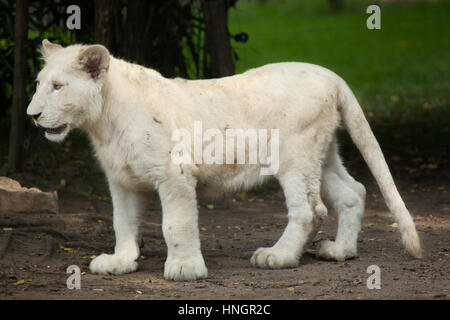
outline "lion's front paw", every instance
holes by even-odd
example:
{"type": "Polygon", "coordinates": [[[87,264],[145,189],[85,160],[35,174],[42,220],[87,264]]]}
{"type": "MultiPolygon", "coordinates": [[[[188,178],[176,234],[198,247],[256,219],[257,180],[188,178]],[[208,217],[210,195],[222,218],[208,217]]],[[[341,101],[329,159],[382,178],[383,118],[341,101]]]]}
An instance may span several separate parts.
{"type": "Polygon", "coordinates": [[[114,255],[102,254],[91,261],[89,268],[92,273],[101,274],[117,274],[115,275],[121,274],[128,273],[136,271],[138,266],[137,262],[132,259],[128,259],[125,257],[114,255]]]}
{"type": "Polygon", "coordinates": [[[340,246],[333,241],[328,240],[324,240],[320,242],[318,249],[317,256],[327,260],[345,261],[346,259],[350,259],[356,257],[357,253],[355,248],[347,249],[342,246],[340,246]]]}
{"type": "Polygon", "coordinates": [[[256,250],[251,259],[251,262],[254,266],[262,268],[271,268],[273,269],[295,267],[298,266],[298,257],[290,251],[272,247],[273,248],[260,248],[256,250]]]}
{"type": "Polygon", "coordinates": [[[193,281],[197,279],[201,279],[206,278],[208,274],[206,266],[202,256],[201,255],[198,257],[186,259],[174,258],[169,258],[166,260],[165,267],[164,277],[169,280],[182,281],[193,281]]]}

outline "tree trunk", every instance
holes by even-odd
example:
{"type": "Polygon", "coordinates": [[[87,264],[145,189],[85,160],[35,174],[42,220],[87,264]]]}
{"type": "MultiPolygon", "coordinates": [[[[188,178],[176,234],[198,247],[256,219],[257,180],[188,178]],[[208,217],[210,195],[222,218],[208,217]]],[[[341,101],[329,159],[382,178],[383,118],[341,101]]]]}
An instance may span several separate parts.
{"type": "MultiPolygon", "coordinates": [[[[82,43],[86,44],[93,43],[94,39],[94,34],[96,29],[95,20],[95,8],[97,1],[87,0],[72,0],[68,3],[75,5],[79,5],[81,12],[81,29],[75,29],[70,32],[75,37],[71,39],[73,43],[82,43]],[[94,23],[91,22],[94,21],[94,23]]],[[[68,16],[66,13],[63,20],[66,21],[68,16]]]]}
{"type": "Polygon", "coordinates": [[[10,134],[9,143],[9,156],[8,161],[9,165],[9,169],[17,172],[21,171],[23,140],[24,128],[26,116],[27,96],[26,92],[27,60],[27,46],[28,24],[28,0],[17,0],[16,3],[15,29],[14,66],[13,93],[13,102],[10,134]]]}
{"type": "Polygon", "coordinates": [[[120,14],[120,4],[118,0],[97,0],[94,2],[95,12],[95,25],[94,42],[103,45],[109,49],[114,54],[116,50],[116,32],[117,34],[116,25],[116,19],[118,18],[118,14],[120,14]]]}
{"type": "Polygon", "coordinates": [[[120,52],[121,50],[121,56],[136,63],[147,66],[147,67],[151,65],[151,53],[150,51],[152,38],[151,37],[153,19],[158,5],[157,1],[139,0],[132,0],[127,2],[126,25],[123,26],[120,52]]]}
{"type": "Polygon", "coordinates": [[[209,61],[204,71],[204,76],[208,78],[214,78],[232,75],[234,74],[234,65],[232,57],[232,52],[227,24],[227,10],[226,0],[205,0],[203,3],[203,7],[205,26],[205,48],[209,61]]]}

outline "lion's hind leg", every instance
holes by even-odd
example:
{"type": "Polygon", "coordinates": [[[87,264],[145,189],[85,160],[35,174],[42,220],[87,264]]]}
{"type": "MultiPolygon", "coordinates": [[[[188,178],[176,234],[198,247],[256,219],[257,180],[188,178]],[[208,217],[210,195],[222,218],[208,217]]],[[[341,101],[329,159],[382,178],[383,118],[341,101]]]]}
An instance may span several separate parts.
{"type": "Polygon", "coordinates": [[[322,195],[326,204],[337,212],[338,216],[338,229],[335,241],[325,240],[320,243],[317,256],[330,260],[344,261],[344,260],[356,257],[357,253],[357,241],[358,235],[361,229],[361,221],[364,213],[365,197],[365,189],[363,185],[356,181],[349,175],[338,156],[336,150],[332,150],[333,154],[329,157],[324,165],[322,180],[322,195]]]}
{"type": "MultiPolygon", "coordinates": [[[[301,177],[287,174],[279,179],[285,193],[288,210],[288,223],[281,237],[274,246],[267,248],[260,248],[256,250],[251,259],[251,263],[257,267],[266,268],[283,268],[294,267],[299,264],[299,259],[303,252],[306,245],[311,238],[311,236],[316,228],[315,223],[314,211],[311,206],[311,199],[307,195],[306,184],[301,177]]],[[[323,210],[326,216],[326,207],[322,204],[318,204],[319,210],[323,210]]]]}
{"type": "MultiPolygon", "coordinates": [[[[320,152],[313,154],[306,154],[294,153],[289,150],[289,152],[282,153],[284,156],[280,162],[280,171],[278,178],[286,198],[286,203],[288,210],[288,223],[281,237],[274,246],[267,248],[259,248],[253,255],[250,262],[257,267],[266,268],[283,268],[294,267],[298,265],[300,256],[303,254],[306,245],[314,236],[322,220],[327,214],[327,210],[320,198],[320,179],[321,175],[320,152]]],[[[305,145],[311,149],[310,144],[305,145]]]]}

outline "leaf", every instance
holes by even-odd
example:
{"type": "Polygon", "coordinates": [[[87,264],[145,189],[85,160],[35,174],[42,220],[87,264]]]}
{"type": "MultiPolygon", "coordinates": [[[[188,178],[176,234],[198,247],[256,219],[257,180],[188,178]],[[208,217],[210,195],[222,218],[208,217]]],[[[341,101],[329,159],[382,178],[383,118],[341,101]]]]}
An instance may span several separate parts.
{"type": "Polygon", "coordinates": [[[16,286],[21,285],[25,283],[25,280],[20,280],[16,282],[12,285],[16,286]]]}
{"type": "Polygon", "coordinates": [[[436,164],[424,164],[419,168],[424,169],[437,169],[438,167],[438,165],[436,164]]]}
{"type": "Polygon", "coordinates": [[[287,288],[287,290],[293,292],[295,290],[294,287],[291,287],[287,288]]]}
{"type": "Polygon", "coordinates": [[[158,227],[163,226],[161,224],[153,222],[144,222],[147,224],[153,226],[157,226],[158,227]]]}
{"type": "Polygon", "coordinates": [[[63,247],[62,249],[67,252],[69,253],[73,253],[77,251],[71,248],[63,247]]]}
{"type": "Polygon", "coordinates": [[[375,224],[371,223],[368,223],[363,226],[367,228],[374,226],[373,225],[375,224]]]}
{"type": "Polygon", "coordinates": [[[213,204],[208,204],[205,206],[209,209],[214,209],[215,208],[213,204]]]}
{"type": "Polygon", "coordinates": [[[246,200],[247,196],[246,192],[241,192],[239,193],[238,194],[239,198],[242,200],[246,200]]]}
{"type": "Polygon", "coordinates": [[[398,227],[398,223],[395,222],[390,225],[389,226],[393,228],[397,228],[398,227]]]}

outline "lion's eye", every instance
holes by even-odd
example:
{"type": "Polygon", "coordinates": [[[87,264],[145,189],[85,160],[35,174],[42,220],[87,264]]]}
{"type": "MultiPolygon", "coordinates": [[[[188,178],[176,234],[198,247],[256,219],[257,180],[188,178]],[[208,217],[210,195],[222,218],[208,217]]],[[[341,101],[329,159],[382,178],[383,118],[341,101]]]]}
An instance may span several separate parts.
{"type": "Polygon", "coordinates": [[[61,84],[55,83],[53,85],[53,89],[56,90],[60,90],[62,86],[61,84]]]}

